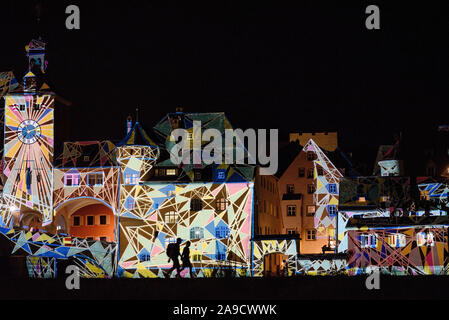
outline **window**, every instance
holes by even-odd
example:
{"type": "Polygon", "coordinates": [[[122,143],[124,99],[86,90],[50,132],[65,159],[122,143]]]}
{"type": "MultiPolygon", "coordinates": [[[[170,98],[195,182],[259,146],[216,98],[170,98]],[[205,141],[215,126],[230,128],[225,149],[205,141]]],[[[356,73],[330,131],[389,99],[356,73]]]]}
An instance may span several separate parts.
{"type": "Polygon", "coordinates": [[[225,178],[225,171],[219,171],[217,175],[217,179],[224,180],[225,178]]]}
{"type": "Polygon", "coordinates": [[[312,168],[308,168],[307,174],[307,178],[313,178],[314,174],[313,176],[314,169],[312,168]]]}
{"type": "Polygon", "coordinates": [[[387,238],[387,243],[391,246],[396,248],[403,247],[406,245],[406,236],[403,234],[390,234],[387,238]]]}
{"type": "Polygon", "coordinates": [[[296,234],[296,230],[294,229],[287,229],[287,234],[292,235],[296,234]]]}
{"type": "Polygon", "coordinates": [[[86,162],[90,160],[90,157],[86,155],[83,157],[84,162],[85,161],[86,162]]]}
{"type": "Polygon", "coordinates": [[[80,226],[81,221],[81,217],[77,216],[75,216],[73,222],[73,226],[80,226]]]}
{"type": "Polygon", "coordinates": [[[323,168],[318,168],[317,171],[318,176],[323,176],[324,175],[323,168]]]}
{"type": "Polygon", "coordinates": [[[100,225],[106,225],[107,223],[107,216],[105,215],[101,215],[100,218],[100,225]]]}
{"type": "Polygon", "coordinates": [[[307,152],[307,160],[312,161],[315,159],[315,154],[312,152],[307,152]]]}
{"type": "Polygon", "coordinates": [[[308,229],[307,232],[306,240],[316,240],[316,230],[314,229],[308,229]]]}
{"type": "Polygon", "coordinates": [[[366,202],[366,198],[361,196],[360,196],[358,200],[358,202],[366,202]]]}
{"type": "Polygon", "coordinates": [[[328,209],[328,213],[331,215],[336,215],[337,213],[337,209],[335,205],[329,205],[327,209],[328,209]]]}
{"type": "Polygon", "coordinates": [[[387,196],[381,196],[380,200],[381,202],[385,202],[389,201],[389,197],[387,196]]]}
{"type": "Polygon", "coordinates": [[[202,239],[204,237],[204,233],[203,228],[199,227],[194,227],[190,229],[190,239],[202,239]]]}
{"type": "Polygon", "coordinates": [[[316,207],[313,205],[308,205],[307,208],[306,216],[314,216],[314,215],[316,211],[316,207]]]}
{"type": "Polygon", "coordinates": [[[107,237],[100,237],[100,241],[107,242],[107,237]]]}
{"type": "Polygon", "coordinates": [[[87,225],[94,225],[94,216],[87,216],[87,225]]]}
{"type": "Polygon", "coordinates": [[[202,210],[202,203],[201,199],[191,199],[190,206],[190,210],[193,211],[198,211],[202,210]]]}
{"type": "Polygon", "coordinates": [[[131,175],[129,174],[125,174],[125,176],[124,183],[126,184],[130,184],[131,182],[131,175]]]}
{"type": "Polygon", "coordinates": [[[88,176],[88,185],[91,186],[102,186],[103,184],[103,173],[89,173],[88,176]]]}
{"type": "Polygon", "coordinates": [[[298,177],[304,177],[305,175],[305,168],[301,167],[303,168],[298,168],[298,177]]]}
{"type": "Polygon", "coordinates": [[[165,239],[165,248],[167,248],[170,243],[175,243],[177,242],[177,238],[175,237],[168,237],[166,238],[165,239]]]}
{"type": "Polygon", "coordinates": [[[34,103],[33,104],[33,110],[35,111],[39,111],[40,109],[40,104],[34,103]]]}
{"type": "Polygon", "coordinates": [[[288,205],[287,208],[287,216],[296,216],[296,205],[288,205]]]}
{"type": "Polygon", "coordinates": [[[333,194],[337,194],[337,185],[335,184],[328,184],[328,189],[329,193],[333,194]]]}
{"type": "Polygon", "coordinates": [[[315,185],[313,184],[308,184],[307,186],[308,194],[313,194],[315,191],[315,185]]]}
{"type": "Polygon", "coordinates": [[[215,230],[217,240],[218,239],[228,238],[230,233],[229,228],[226,226],[217,226],[215,230]]]}
{"type": "Polygon", "coordinates": [[[294,184],[287,184],[287,193],[291,193],[291,194],[295,192],[295,189],[294,184]]]}
{"type": "Polygon", "coordinates": [[[137,173],[133,173],[135,174],[132,174],[131,180],[131,184],[138,184],[139,179],[139,175],[137,173]]]}
{"type": "Polygon", "coordinates": [[[20,112],[21,111],[25,111],[25,107],[26,108],[24,104],[23,104],[19,105],[20,112]]]}
{"type": "Polygon", "coordinates": [[[417,238],[417,245],[420,246],[434,246],[434,236],[432,232],[420,232],[416,234],[417,238]]]}
{"type": "Polygon", "coordinates": [[[200,254],[195,254],[192,256],[192,260],[198,262],[202,260],[201,257],[202,259],[202,255],[200,254]]]}
{"type": "Polygon", "coordinates": [[[224,198],[219,198],[221,199],[216,200],[216,208],[218,211],[222,211],[227,209],[227,200],[224,198]]]}
{"type": "Polygon", "coordinates": [[[166,171],[166,175],[168,176],[172,176],[176,175],[176,169],[167,169],[166,171]]]}
{"type": "Polygon", "coordinates": [[[65,173],[64,180],[65,187],[66,186],[79,186],[80,182],[80,174],[78,173],[65,173]]]}
{"type": "Polygon", "coordinates": [[[176,211],[170,211],[165,214],[165,223],[174,223],[178,222],[179,216],[176,211]]]}
{"type": "Polygon", "coordinates": [[[164,176],[165,174],[165,169],[156,169],[155,171],[155,175],[158,176],[164,176]]]}
{"type": "Polygon", "coordinates": [[[199,171],[195,171],[194,176],[195,174],[195,180],[201,180],[201,172],[199,171]]]}
{"type": "Polygon", "coordinates": [[[420,190],[420,200],[428,200],[430,199],[429,195],[429,191],[420,190]]]}
{"type": "Polygon", "coordinates": [[[91,241],[94,240],[93,237],[87,237],[86,239],[91,241]]]}
{"type": "Polygon", "coordinates": [[[133,198],[128,198],[126,202],[126,208],[129,210],[133,210],[135,207],[135,202],[133,198]]]}
{"type": "Polygon", "coordinates": [[[361,248],[376,248],[377,246],[378,239],[377,238],[377,234],[363,234],[361,235],[360,236],[360,240],[361,248]]]}

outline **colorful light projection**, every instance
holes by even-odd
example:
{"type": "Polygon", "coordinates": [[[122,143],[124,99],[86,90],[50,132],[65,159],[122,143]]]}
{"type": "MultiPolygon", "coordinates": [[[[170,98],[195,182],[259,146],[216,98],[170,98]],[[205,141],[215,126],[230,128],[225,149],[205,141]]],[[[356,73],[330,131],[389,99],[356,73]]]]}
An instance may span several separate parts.
{"type": "MultiPolygon", "coordinates": [[[[52,263],[52,258],[56,259],[56,267],[59,260],[65,260],[69,259],[71,263],[79,267],[81,277],[92,278],[110,278],[114,275],[116,268],[116,255],[117,245],[112,243],[55,235],[39,232],[33,232],[20,229],[0,228],[0,234],[7,238],[15,244],[13,249],[12,254],[28,255],[27,260],[30,276],[55,276],[56,269],[52,263]],[[46,265],[46,269],[42,270],[44,261],[46,265]]],[[[59,271],[64,273],[64,270],[59,271]]]]}
{"type": "Polygon", "coordinates": [[[447,266],[448,247],[447,234],[449,221],[447,217],[420,217],[420,221],[410,221],[401,225],[387,226],[378,222],[373,225],[366,226],[367,223],[356,220],[349,225],[348,236],[349,241],[348,248],[352,254],[348,262],[348,274],[362,274],[373,268],[378,268],[384,273],[397,275],[442,274],[447,274],[446,266],[447,266]]]}
{"type": "Polygon", "coordinates": [[[252,221],[253,213],[253,183],[224,183],[220,184],[208,183],[158,183],[149,182],[136,186],[122,186],[128,196],[121,198],[120,233],[120,256],[118,274],[123,277],[164,277],[162,270],[172,267],[165,252],[168,243],[173,242],[179,237],[184,241],[189,240],[191,244],[190,250],[192,263],[197,277],[205,277],[212,276],[217,268],[230,265],[240,270],[239,274],[249,275],[250,270],[252,221]]]}
{"type": "Polygon", "coordinates": [[[314,141],[311,138],[302,150],[308,152],[313,152],[316,156],[314,162],[314,181],[316,188],[313,197],[316,208],[314,219],[314,225],[317,231],[317,237],[328,237],[328,229],[336,229],[336,222],[337,208],[339,201],[339,193],[338,186],[340,180],[343,176],[314,141]]]}
{"type": "Polygon", "coordinates": [[[43,225],[51,223],[52,219],[53,161],[54,147],[53,123],[54,105],[54,96],[50,94],[36,95],[16,94],[10,93],[5,98],[5,125],[4,168],[5,181],[3,197],[7,206],[26,207],[41,213],[43,217],[43,225]]]}
{"type": "Polygon", "coordinates": [[[252,272],[252,276],[258,277],[262,277],[264,274],[264,259],[266,255],[274,253],[280,253],[288,257],[287,266],[288,264],[288,275],[290,276],[296,273],[296,255],[298,254],[297,245],[297,240],[293,239],[274,239],[272,240],[253,240],[253,253],[252,272]]]}
{"type": "Polygon", "coordinates": [[[339,255],[300,255],[297,259],[296,270],[297,274],[306,275],[310,275],[314,276],[319,275],[335,275],[348,274],[346,269],[347,265],[347,256],[339,255]]]}

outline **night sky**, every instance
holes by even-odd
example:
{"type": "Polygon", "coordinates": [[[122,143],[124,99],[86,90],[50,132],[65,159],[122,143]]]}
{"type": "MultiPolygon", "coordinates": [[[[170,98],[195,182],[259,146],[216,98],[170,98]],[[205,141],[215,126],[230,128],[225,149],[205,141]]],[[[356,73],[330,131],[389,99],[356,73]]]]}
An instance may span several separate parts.
{"type": "Polygon", "coordinates": [[[0,71],[13,70],[18,78],[23,78],[26,65],[24,46],[32,39],[40,35],[47,44],[48,78],[53,90],[73,104],[68,108],[70,123],[64,124],[56,122],[56,126],[68,126],[67,137],[56,137],[60,141],[120,139],[125,135],[125,117],[140,108],[139,118],[148,131],[167,113],[182,105],[185,112],[226,112],[233,126],[243,128],[279,128],[282,140],[288,139],[288,132],[338,130],[341,148],[366,156],[373,162],[378,144],[393,144],[393,133],[400,132],[420,146],[425,140],[425,133],[441,124],[449,122],[447,89],[449,60],[447,18],[441,2],[419,4],[406,1],[373,2],[351,1],[301,1],[292,7],[278,2],[210,1],[206,2],[140,1],[30,1],[2,0],[0,24],[2,32],[0,71]],[[66,30],[65,25],[65,7],[70,4],[78,4],[81,12],[81,30],[66,30]],[[365,29],[365,7],[374,3],[380,7],[381,29],[373,31],[365,29]],[[40,4],[41,23],[36,22],[36,4],[40,4]]]}

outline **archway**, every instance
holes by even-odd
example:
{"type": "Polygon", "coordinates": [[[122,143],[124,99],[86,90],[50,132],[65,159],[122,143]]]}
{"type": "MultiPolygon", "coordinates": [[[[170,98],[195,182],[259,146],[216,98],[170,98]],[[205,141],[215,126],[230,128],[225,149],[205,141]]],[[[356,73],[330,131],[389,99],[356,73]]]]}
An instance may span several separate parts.
{"type": "Polygon", "coordinates": [[[116,224],[115,217],[112,207],[101,200],[93,198],[83,197],[81,198],[76,198],[65,202],[56,208],[56,229],[64,220],[66,233],[71,236],[76,237],[111,242],[115,242],[115,228],[116,224]]]}
{"type": "Polygon", "coordinates": [[[283,269],[288,267],[288,256],[282,253],[278,252],[273,252],[275,253],[269,253],[265,255],[264,256],[263,269],[263,273],[265,277],[276,277],[281,276],[285,274],[285,269],[283,269]]]}

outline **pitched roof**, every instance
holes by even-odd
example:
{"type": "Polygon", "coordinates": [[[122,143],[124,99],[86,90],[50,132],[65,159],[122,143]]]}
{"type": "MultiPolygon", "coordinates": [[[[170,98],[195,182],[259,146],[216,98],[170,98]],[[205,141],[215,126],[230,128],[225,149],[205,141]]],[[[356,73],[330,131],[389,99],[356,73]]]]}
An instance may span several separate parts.
{"type": "Polygon", "coordinates": [[[140,123],[137,121],[134,125],[133,127],[128,133],[125,138],[118,143],[117,146],[130,145],[144,145],[157,146],[157,145],[148,135],[142,127],[140,123]]]}

